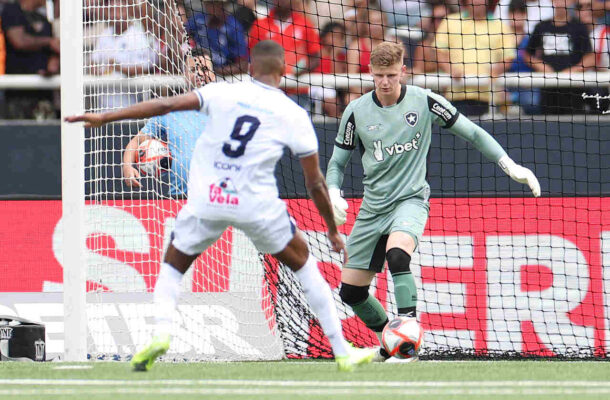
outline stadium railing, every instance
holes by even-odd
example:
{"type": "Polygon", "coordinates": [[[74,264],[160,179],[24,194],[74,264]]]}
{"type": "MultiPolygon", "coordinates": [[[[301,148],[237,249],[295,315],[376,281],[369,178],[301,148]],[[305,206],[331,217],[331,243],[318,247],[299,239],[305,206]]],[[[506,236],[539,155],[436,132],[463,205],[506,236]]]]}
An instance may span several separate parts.
{"type": "MultiPolygon", "coordinates": [[[[442,91],[449,88],[455,90],[464,87],[477,87],[481,90],[494,93],[501,92],[506,88],[526,90],[536,88],[603,88],[610,87],[610,71],[600,71],[596,72],[552,73],[509,73],[496,78],[469,76],[457,81],[446,74],[423,74],[409,75],[407,83],[437,91],[442,91]]],[[[147,93],[164,88],[182,88],[185,84],[184,77],[176,75],[148,75],[126,78],[117,83],[116,77],[108,76],[84,76],[85,88],[119,87],[123,89],[131,89],[147,93]]],[[[373,85],[372,77],[368,74],[305,74],[298,77],[290,76],[285,77],[283,84],[285,88],[302,88],[307,86],[340,89],[346,89],[350,87],[359,87],[363,89],[371,89],[373,85]]],[[[58,90],[61,86],[59,76],[45,77],[34,75],[2,75],[0,79],[0,90],[14,89],[27,90],[58,90]]],[[[233,76],[217,77],[229,81],[240,81],[247,78],[246,74],[233,76]]],[[[503,116],[494,110],[494,95],[492,97],[487,116],[503,116]]],[[[599,110],[603,114],[609,114],[610,110],[599,110]]],[[[313,115],[314,120],[327,117],[313,115]]],[[[322,114],[321,110],[317,110],[317,114],[322,114]]]]}
{"type": "MultiPolygon", "coordinates": [[[[503,87],[519,88],[580,87],[610,87],[610,71],[601,71],[597,72],[559,73],[510,73],[494,79],[473,76],[467,77],[462,80],[454,80],[446,74],[411,75],[408,79],[408,83],[434,90],[452,87],[469,86],[489,87],[493,83],[493,88],[498,90],[503,87]]],[[[284,80],[285,87],[292,88],[302,85],[322,86],[330,88],[347,88],[352,85],[361,85],[366,88],[373,87],[372,77],[367,74],[304,74],[298,77],[287,76],[284,80]]],[[[126,78],[117,83],[116,77],[85,76],[85,86],[103,86],[113,84],[128,88],[159,87],[176,87],[184,85],[184,78],[180,76],[168,75],[148,75],[126,78]]],[[[43,77],[36,75],[16,75],[0,75],[0,90],[12,89],[31,90],[38,90],[45,89],[52,90],[61,88],[59,76],[43,77]]],[[[220,77],[226,80],[244,80],[243,76],[220,77]]]]}

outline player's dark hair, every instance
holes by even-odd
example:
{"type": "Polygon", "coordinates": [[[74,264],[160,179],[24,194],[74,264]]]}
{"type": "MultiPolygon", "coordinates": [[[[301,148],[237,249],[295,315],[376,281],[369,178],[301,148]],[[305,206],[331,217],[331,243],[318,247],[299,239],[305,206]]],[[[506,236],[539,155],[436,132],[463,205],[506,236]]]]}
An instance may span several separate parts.
{"type": "Polygon", "coordinates": [[[527,13],[527,6],[525,0],[512,0],[509,5],[509,12],[512,13],[519,12],[523,13],[527,13]]]}
{"type": "Polygon", "coordinates": [[[336,22],[328,22],[321,28],[320,33],[320,38],[321,38],[333,32],[336,28],[340,28],[344,33],[345,31],[345,27],[342,23],[336,22]]]}
{"type": "Polygon", "coordinates": [[[285,58],[284,50],[281,45],[274,41],[270,40],[265,40],[256,44],[251,51],[251,62],[254,73],[266,75],[267,74],[284,74],[285,58]]]}
{"type": "Polygon", "coordinates": [[[207,49],[201,48],[195,48],[191,50],[190,55],[193,57],[197,57],[206,56],[211,57],[210,53],[207,49]]]}

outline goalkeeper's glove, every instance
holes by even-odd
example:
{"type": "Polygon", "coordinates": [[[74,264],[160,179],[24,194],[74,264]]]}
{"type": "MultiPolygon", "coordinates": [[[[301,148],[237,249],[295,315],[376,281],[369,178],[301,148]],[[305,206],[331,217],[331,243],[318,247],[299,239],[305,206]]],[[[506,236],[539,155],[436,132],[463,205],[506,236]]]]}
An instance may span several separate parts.
{"type": "Polygon", "coordinates": [[[330,199],[332,206],[334,219],[336,226],[343,225],[346,221],[348,205],[346,201],[341,195],[340,189],[335,187],[330,187],[328,190],[330,199]]]}
{"type": "Polygon", "coordinates": [[[532,192],[535,197],[539,197],[541,193],[540,185],[538,180],[532,171],[524,167],[517,164],[507,155],[504,155],[498,162],[498,163],[502,170],[514,180],[520,183],[527,184],[530,188],[532,192]]]}

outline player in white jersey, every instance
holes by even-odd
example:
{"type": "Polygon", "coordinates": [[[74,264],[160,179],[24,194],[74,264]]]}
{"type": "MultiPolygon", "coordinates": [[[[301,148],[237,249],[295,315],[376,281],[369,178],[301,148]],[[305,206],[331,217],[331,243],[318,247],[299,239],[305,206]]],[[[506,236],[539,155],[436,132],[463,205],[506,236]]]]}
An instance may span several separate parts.
{"type": "Polygon", "coordinates": [[[339,370],[350,371],[357,365],[370,362],[375,354],[372,349],[354,349],[344,340],[331,289],[318,271],[317,262],[309,252],[306,242],[291,221],[284,202],[279,199],[274,173],[275,166],[286,146],[300,159],[308,191],[328,227],[328,237],[335,252],[344,251],[344,243],[335,225],[327,187],[319,167],[317,138],[307,113],[287,97],[278,88],[285,69],[284,49],[274,41],[261,41],[252,49],[250,70],[254,81],[234,84],[221,83],[211,84],[184,95],[148,101],[113,112],[67,117],[68,122],[86,121],[86,127],[97,127],[117,120],[143,118],[185,110],[199,110],[210,117],[205,131],[198,139],[191,164],[188,188],[189,199],[178,214],[172,242],[168,247],[154,291],[155,308],[158,312],[153,340],[148,346],[133,357],[132,364],[136,370],[146,370],[169,349],[171,320],[176,306],[182,276],[199,254],[216,241],[228,226],[233,226],[245,232],[260,252],[271,254],[292,269],[301,283],[306,297],[331,344],[339,370]]]}

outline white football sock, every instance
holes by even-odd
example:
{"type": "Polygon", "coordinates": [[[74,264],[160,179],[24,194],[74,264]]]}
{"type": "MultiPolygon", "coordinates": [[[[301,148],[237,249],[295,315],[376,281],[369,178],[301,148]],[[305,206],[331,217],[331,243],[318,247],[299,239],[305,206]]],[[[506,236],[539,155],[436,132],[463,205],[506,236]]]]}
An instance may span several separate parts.
{"type": "Polygon", "coordinates": [[[306,298],[316,315],[320,323],[325,334],[328,338],[331,344],[335,357],[348,355],[348,345],[343,336],[341,323],[339,319],[331,289],[318,270],[316,259],[310,254],[304,266],[295,273],[301,283],[306,298]]]}
{"type": "Polygon", "coordinates": [[[155,326],[154,333],[156,336],[163,335],[169,335],[171,332],[171,327],[180,291],[181,283],[183,276],[177,269],[166,263],[162,263],[161,267],[154,291],[153,297],[156,315],[155,318],[155,326]]]}

